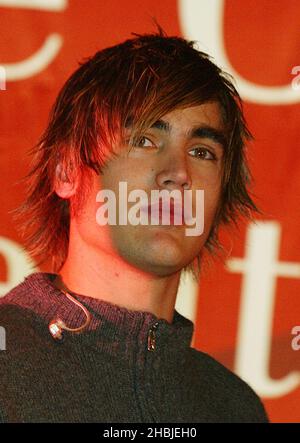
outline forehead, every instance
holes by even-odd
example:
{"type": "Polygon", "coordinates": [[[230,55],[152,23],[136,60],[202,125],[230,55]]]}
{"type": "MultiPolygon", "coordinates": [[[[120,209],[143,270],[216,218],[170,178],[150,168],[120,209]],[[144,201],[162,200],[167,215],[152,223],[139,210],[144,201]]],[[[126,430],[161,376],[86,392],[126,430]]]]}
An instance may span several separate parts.
{"type": "MultiPolygon", "coordinates": [[[[154,128],[163,130],[166,132],[170,132],[173,130],[180,130],[191,129],[189,128],[203,125],[217,129],[225,132],[226,129],[224,121],[224,117],[222,109],[218,102],[214,101],[215,102],[208,102],[195,106],[179,107],[162,115],[153,122],[151,116],[152,112],[150,111],[149,115],[144,117],[144,120],[142,125],[143,129],[150,128],[154,128]],[[148,124],[148,120],[152,121],[148,124]]],[[[136,130],[136,125],[133,118],[131,116],[126,119],[125,130],[136,130]]],[[[141,120],[137,125],[137,127],[140,127],[141,120]]]]}
{"type": "Polygon", "coordinates": [[[158,131],[167,136],[174,137],[177,139],[182,138],[194,139],[195,138],[208,138],[225,148],[227,144],[227,135],[219,104],[214,102],[184,108],[176,109],[164,115],[149,126],[148,130],[158,131]]]}
{"type": "MultiPolygon", "coordinates": [[[[191,128],[203,125],[214,128],[221,131],[225,131],[224,122],[222,116],[222,112],[219,103],[215,102],[208,102],[200,105],[187,107],[183,108],[178,108],[162,116],[161,121],[165,121],[167,124],[165,129],[168,130],[172,130],[172,129],[184,131],[185,130],[190,130],[191,128]]],[[[156,126],[155,124],[152,126],[156,126]]]]}
{"type": "Polygon", "coordinates": [[[125,133],[133,137],[132,140],[137,136],[139,137],[149,131],[157,132],[165,137],[178,138],[185,138],[191,139],[198,138],[208,138],[226,148],[228,141],[228,128],[224,123],[224,115],[221,105],[216,101],[212,101],[196,105],[176,108],[158,117],[157,119],[153,118],[148,120],[146,116],[144,121],[140,120],[141,126],[133,124],[133,119],[129,118],[125,126],[125,133]]]}

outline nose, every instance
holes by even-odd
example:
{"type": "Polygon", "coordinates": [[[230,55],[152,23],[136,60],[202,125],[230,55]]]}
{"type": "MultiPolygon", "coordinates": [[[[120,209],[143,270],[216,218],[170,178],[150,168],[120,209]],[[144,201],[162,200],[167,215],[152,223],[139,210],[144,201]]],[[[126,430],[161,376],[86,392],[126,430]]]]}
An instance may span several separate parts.
{"type": "Polygon", "coordinates": [[[156,177],[156,181],[159,188],[165,188],[170,190],[177,189],[181,191],[185,189],[190,189],[192,184],[190,173],[188,169],[187,160],[183,152],[175,156],[165,158],[162,164],[159,172],[156,177]]]}

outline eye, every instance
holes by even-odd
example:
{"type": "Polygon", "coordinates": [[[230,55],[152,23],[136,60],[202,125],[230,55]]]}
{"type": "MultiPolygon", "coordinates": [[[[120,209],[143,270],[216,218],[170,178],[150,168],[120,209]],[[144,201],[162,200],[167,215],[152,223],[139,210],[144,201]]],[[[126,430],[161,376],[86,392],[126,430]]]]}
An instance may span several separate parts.
{"type": "Polygon", "coordinates": [[[200,147],[196,148],[194,148],[189,151],[190,152],[197,152],[193,155],[192,156],[194,157],[205,160],[215,160],[217,159],[216,155],[206,148],[200,147]]]}
{"type": "Polygon", "coordinates": [[[144,136],[134,141],[134,146],[141,147],[155,147],[154,143],[148,138],[144,136]]]}

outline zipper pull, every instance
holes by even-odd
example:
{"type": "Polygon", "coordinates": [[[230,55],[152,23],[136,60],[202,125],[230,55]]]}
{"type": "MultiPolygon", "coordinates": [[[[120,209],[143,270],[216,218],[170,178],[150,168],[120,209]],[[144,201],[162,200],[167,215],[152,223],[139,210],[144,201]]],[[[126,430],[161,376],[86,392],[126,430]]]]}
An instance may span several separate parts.
{"type": "Polygon", "coordinates": [[[155,351],[156,345],[156,331],[159,324],[157,321],[150,329],[148,335],[148,351],[155,351]]]}

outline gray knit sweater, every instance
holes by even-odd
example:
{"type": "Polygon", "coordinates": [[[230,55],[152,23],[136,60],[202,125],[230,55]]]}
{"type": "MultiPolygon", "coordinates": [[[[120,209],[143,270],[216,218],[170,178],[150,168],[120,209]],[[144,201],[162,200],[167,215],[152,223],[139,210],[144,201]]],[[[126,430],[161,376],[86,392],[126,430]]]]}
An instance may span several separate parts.
{"type": "Polygon", "coordinates": [[[0,325],[6,330],[6,350],[0,350],[0,422],[91,422],[140,423],[245,422],[267,422],[264,409],[258,397],[247,384],[208,355],[189,347],[193,331],[193,324],[176,312],[172,324],[147,312],[133,311],[90,297],[72,294],[89,309],[92,319],[87,330],[79,334],[65,331],[63,342],[55,341],[48,330],[49,321],[59,317],[70,327],[80,326],[85,320],[84,312],[51,283],[55,274],[33,273],[0,300],[0,325]],[[153,350],[148,350],[149,333],[152,338],[153,350]]]}

